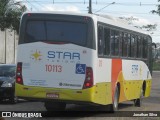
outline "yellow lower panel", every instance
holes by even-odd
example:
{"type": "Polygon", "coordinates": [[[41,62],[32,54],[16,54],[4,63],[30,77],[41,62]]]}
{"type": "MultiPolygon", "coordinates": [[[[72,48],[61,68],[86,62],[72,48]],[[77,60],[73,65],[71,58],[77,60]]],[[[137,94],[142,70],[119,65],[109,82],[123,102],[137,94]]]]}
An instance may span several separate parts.
{"type": "MultiPolygon", "coordinates": [[[[122,102],[128,100],[136,99],[140,97],[140,95],[142,87],[144,81],[142,80],[125,80],[123,76],[123,72],[120,72],[118,76],[118,78],[117,82],[121,83],[120,84],[120,97],[119,102],[122,102]]],[[[148,97],[150,95],[151,87],[151,79],[149,80],[145,80],[146,82],[145,97],[148,97]]]]}
{"type": "MultiPolygon", "coordinates": [[[[124,92],[127,100],[130,100],[135,99],[140,97],[141,91],[143,84],[144,81],[142,80],[127,80],[129,81],[124,81],[124,92]]],[[[148,97],[150,95],[151,85],[151,80],[147,80],[146,82],[145,97],[148,97]]]]}
{"type": "Polygon", "coordinates": [[[112,102],[112,94],[111,87],[111,83],[97,83],[96,86],[95,90],[94,101],[99,104],[106,105],[107,104],[111,104],[112,102]]]}
{"type": "Polygon", "coordinates": [[[147,80],[146,83],[146,84],[145,97],[146,97],[150,96],[151,88],[151,80],[147,80]]]}
{"type": "Polygon", "coordinates": [[[124,90],[127,100],[131,100],[137,98],[139,98],[142,85],[142,82],[144,81],[136,80],[131,80],[127,81],[124,81],[124,87],[125,85],[124,90]]]}
{"type": "Polygon", "coordinates": [[[111,83],[99,83],[97,84],[91,88],[79,90],[71,89],[67,89],[49,88],[37,87],[23,86],[25,85],[16,84],[16,95],[20,97],[37,98],[50,99],[52,98],[47,98],[46,95],[48,93],[54,93],[59,94],[59,98],[55,98],[57,99],[64,100],[79,101],[90,102],[99,104],[103,104],[103,105],[111,103],[111,83]]]}

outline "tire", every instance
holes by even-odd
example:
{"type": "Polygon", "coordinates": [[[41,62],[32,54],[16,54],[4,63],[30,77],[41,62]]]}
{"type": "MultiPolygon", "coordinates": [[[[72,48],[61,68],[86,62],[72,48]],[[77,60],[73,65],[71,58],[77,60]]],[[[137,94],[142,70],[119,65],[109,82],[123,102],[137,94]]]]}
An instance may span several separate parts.
{"type": "Polygon", "coordinates": [[[108,106],[109,111],[112,112],[118,111],[118,107],[119,99],[119,89],[120,88],[116,87],[114,97],[113,104],[109,105],[108,106]]]}
{"type": "Polygon", "coordinates": [[[118,109],[119,97],[119,91],[118,87],[116,87],[114,96],[113,107],[113,111],[117,111],[118,109]]]}
{"type": "Polygon", "coordinates": [[[64,111],[66,107],[66,103],[60,102],[55,102],[47,101],[49,102],[45,102],[44,105],[47,111],[64,111]]]}
{"type": "Polygon", "coordinates": [[[139,98],[134,100],[134,106],[139,107],[143,106],[142,105],[143,92],[143,88],[142,88],[140,93],[140,97],[139,98]]]}
{"type": "Polygon", "coordinates": [[[16,104],[18,101],[18,97],[14,95],[16,94],[14,93],[13,93],[12,97],[9,99],[11,104],[16,104]]]}

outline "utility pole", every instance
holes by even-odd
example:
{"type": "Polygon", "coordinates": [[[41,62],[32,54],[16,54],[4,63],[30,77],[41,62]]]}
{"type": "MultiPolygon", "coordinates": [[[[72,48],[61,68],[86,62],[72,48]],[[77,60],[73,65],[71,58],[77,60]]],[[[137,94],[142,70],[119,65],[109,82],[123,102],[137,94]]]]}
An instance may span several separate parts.
{"type": "Polygon", "coordinates": [[[89,0],[89,9],[88,13],[91,14],[92,14],[92,0],[89,0]]]}

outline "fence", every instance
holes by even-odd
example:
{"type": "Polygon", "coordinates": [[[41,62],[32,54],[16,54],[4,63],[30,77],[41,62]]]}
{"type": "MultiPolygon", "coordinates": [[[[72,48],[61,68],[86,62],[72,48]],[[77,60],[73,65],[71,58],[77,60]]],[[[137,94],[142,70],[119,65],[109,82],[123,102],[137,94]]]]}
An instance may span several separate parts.
{"type": "Polygon", "coordinates": [[[18,40],[18,36],[15,31],[13,31],[8,29],[4,31],[0,31],[0,63],[12,64],[16,63],[16,58],[17,48],[18,40]]]}

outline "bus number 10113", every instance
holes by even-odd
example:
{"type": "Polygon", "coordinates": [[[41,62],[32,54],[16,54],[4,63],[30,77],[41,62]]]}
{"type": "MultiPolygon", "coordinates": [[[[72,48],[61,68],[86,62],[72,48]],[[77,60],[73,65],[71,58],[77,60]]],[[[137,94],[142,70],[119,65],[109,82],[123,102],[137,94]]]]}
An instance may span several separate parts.
{"type": "Polygon", "coordinates": [[[47,65],[49,64],[45,65],[46,71],[47,72],[62,72],[62,66],[60,65],[47,65]]]}

